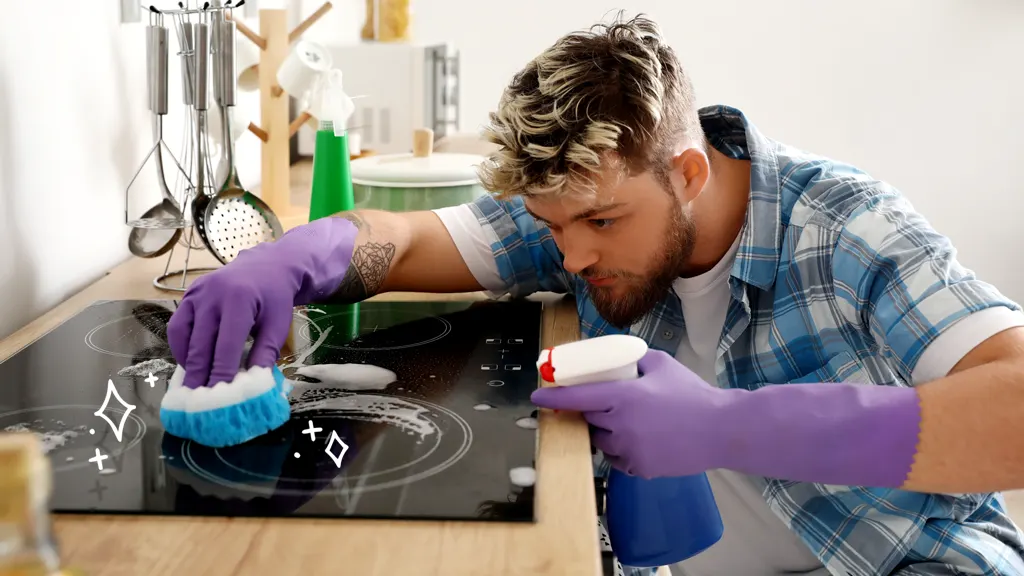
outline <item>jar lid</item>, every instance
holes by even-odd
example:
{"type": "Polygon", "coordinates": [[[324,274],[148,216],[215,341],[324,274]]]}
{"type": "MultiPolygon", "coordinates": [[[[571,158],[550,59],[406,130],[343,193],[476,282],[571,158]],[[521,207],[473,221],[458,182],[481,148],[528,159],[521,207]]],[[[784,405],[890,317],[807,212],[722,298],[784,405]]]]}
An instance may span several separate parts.
{"type": "Polygon", "coordinates": [[[424,156],[416,156],[410,153],[363,157],[351,162],[351,175],[354,184],[374,186],[403,187],[432,187],[472,185],[478,183],[477,167],[486,159],[483,155],[456,153],[434,153],[424,156]]]}

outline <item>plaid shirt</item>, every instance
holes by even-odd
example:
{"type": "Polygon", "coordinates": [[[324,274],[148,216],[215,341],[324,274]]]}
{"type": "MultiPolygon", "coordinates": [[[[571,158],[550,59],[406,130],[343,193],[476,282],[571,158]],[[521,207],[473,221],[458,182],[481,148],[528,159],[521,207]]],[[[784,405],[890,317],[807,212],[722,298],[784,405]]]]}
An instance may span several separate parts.
{"type": "MultiPolygon", "coordinates": [[[[751,161],[751,200],[730,280],[732,298],[718,349],[717,386],[754,389],[775,383],[855,382],[895,386],[910,386],[912,370],[924,350],[942,331],[969,314],[992,306],[1019,307],[958,263],[950,241],[935,231],[895,189],[848,165],[803,152],[766,138],[736,109],[720,106],[701,109],[702,124],[712,146],[731,157],[751,161]]],[[[1009,518],[999,494],[939,495],[875,488],[826,485],[761,478],[762,493],[771,508],[835,576],[954,574],[1024,575],[1024,536],[1009,518]]],[[[521,199],[500,202],[486,195],[471,205],[488,236],[500,275],[513,297],[543,291],[575,294],[583,337],[623,332],[603,321],[587,294],[583,280],[564,271],[561,255],[549,231],[525,211],[521,199]]],[[[674,354],[685,332],[681,304],[671,292],[653,310],[628,330],[653,347],[674,354]]],[[[625,568],[629,576],[651,574],[654,570],[625,568]]],[[[594,467],[599,475],[607,474],[607,464],[599,460],[594,467]]]]}

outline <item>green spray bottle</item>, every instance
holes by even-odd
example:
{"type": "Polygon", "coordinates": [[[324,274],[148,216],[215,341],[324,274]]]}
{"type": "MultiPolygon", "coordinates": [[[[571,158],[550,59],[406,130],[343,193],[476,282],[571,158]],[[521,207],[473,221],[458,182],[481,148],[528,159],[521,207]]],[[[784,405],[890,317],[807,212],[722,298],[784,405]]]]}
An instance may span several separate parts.
{"type": "Polygon", "coordinates": [[[351,99],[343,92],[341,70],[334,69],[325,73],[314,86],[311,99],[311,113],[319,122],[314,151],[311,199],[309,217],[310,221],[354,209],[354,196],[351,174],[347,122],[354,109],[351,99]]]}
{"type": "Polygon", "coordinates": [[[349,148],[347,131],[343,126],[339,136],[333,120],[320,120],[315,142],[311,198],[309,216],[310,221],[354,209],[354,195],[351,177],[349,148]]]}
{"type": "MultiPolygon", "coordinates": [[[[314,152],[309,222],[354,209],[354,196],[351,174],[348,135],[346,127],[348,119],[354,110],[351,99],[343,92],[341,70],[333,69],[322,76],[314,86],[311,93],[311,113],[318,121],[314,152]]],[[[334,327],[327,339],[325,350],[341,346],[359,337],[359,303],[314,308],[320,310],[309,319],[324,325],[321,329],[326,330],[328,325],[334,327]]],[[[318,358],[312,358],[312,362],[320,362],[318,358]]]]}

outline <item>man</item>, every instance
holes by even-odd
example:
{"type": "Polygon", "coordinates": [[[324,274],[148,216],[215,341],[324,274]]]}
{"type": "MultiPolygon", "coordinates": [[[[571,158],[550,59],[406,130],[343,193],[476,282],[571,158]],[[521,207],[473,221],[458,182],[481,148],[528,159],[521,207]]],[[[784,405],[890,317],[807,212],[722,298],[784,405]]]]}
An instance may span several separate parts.
{"type": "Polygon", "coordinates": [[[1018,306],[956,262],[954,249],[894,189],[851,167],[768,140],[739,110],[720,106],[697,110],[688,77],[652,22],[641,17],[566,36],[527,65],[508,86],[486,132],[501,148],[481,170],[484,186],[499,195],[450,209],[404,214],[361,211],[300,226],[276,242],[245,251],[235,262],[197,281],[184,297],[167,334],[191,388],[232,380],[247,335],[254,333],[253,365],[274,364],[290,327],[292,306],[321,300],[358,301],[384,291],[462,292],[481,289],[518,296],[548,290],[575,294],[584,336],[630,331],[656,349],[643,359],[640,380],[536,391],[533,401],[543,407],[581,411],[593,427],[593,442],[617,468],[648,477],[708,472],[725,524],[724,538],[711,549],[672,568],[674,573],[692,575],[828,574],[839,575],[1024,574],[1024,537],[1008,517],[996,490],[1024,486],[1023,438],[1006,432],[1024,420],[1024,319],[1018,306]]]}

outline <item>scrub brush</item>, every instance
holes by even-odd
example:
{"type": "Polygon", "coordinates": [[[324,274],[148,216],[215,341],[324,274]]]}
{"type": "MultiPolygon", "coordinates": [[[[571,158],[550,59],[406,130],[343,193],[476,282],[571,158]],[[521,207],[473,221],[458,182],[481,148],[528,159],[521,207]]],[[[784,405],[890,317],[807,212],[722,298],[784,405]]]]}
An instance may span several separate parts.
{"type": "Polygon", "coordinates": [[[179,365],[168,382],[168,389],[161,403],[160,418],[165,431],[172,435],[214,448],[226,447],[241,444],[280,427],[290,419],[290,405],[288,399],[292,387],[278,367],[256,367],[240,370],[231,382],[220,382],[212,386],[192,389],[182,386],[186,371],[179,365]]]}

